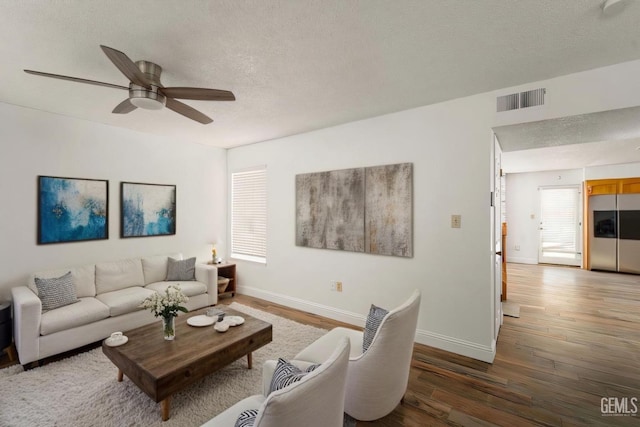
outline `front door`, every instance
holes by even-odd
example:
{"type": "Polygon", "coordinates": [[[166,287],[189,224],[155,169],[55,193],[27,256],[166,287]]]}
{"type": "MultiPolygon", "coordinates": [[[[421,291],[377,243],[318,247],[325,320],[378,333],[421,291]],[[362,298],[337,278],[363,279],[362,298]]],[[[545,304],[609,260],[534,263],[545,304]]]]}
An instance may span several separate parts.
{"type": "Polygon", "coordinates": [[[581,186],[568,186],[564,187],[539,187],[540,196],[539,251],[538,262],[542,263],[580,266],[582,260],[581,247],[581,186]]]}

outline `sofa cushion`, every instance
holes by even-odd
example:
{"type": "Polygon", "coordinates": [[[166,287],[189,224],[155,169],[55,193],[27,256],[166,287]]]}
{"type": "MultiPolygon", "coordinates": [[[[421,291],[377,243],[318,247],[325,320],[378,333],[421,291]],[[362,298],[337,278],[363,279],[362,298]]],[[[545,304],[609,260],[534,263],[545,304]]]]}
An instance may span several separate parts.
{"type": "Polygon", "coordinates": [[[78,302],[74,285],[73,286],[71,273],[70,271],[60,277],[52,278],[42,278],[36,277],[35,282],[38,289],[38,295],[41,301],[42,309],[43,312],[78,302]]]}
{"type": "Polygon", "coordinates": [[[95,266],[92,264],[78,267],[37,272],[31,276],[27,284],[28,287],[37,295],[39,295],[35,282],[35,277],[44,278],[52,278],[59,277],[70,271],[72,276],[72,281],[76,291],[76,295],[78,298],[85,297],[92,297],[96,295],[95,276],[95,266]]]}
{"type": "Polygon", "coordinates": [[[42,314],[40,329],[40,335],[46,335],[81,326],[107,318],[109,315],[109,308],[95,298],[91,297],[84,297],[79,299],[79,302],[52,310],[46,312],[42,314]]]}
{"type": "Polygon", "coordinates": [[[145,288],[153,290],[159,293],[164,294],[167,288],[172,285],[180,287],[185,296],[190,297],[207,293],[207,288],[205,284],[197,281],[162,281],[147,285],[145,288]]]}
{"type": "Polygon", "coordinates": [[[368,315],[366,320],[365,327],[363,335],[363,353],[366,352],[373,340],[378,329],[384,318],[388,313],[387,310],[376,306],[372,304],[368,315]]]}
{"type": "Polygon", "coordinates": [[[141,305],[144,299],[154,294],[153,290],[142,288],[144,287],[131,287],[97,295],[96,298],[107,306],[109,307],[109,313],[111,317],[140,310],[142,309],[141,305]]]}
{"type": "Polygon", "coordinates": [[[144,286],[144,277],[141,259],[129,259],[113,262],[96,264],[95,268],[96,284],[96,288],[97,294],[103,294],[109,292],[136,286],[140,287],[144,286]]]}
{"type": "Polygon", "coordinates": [[[166,281],[184,281],[195,280],[195,264],[197,258],[193,257],[185,260],[177,260],[172,258],[168,258],[168,263],[167,274],[166,281]]]}
{"type": "MultiPolygon", "coordinates": [[[[167,277],[168,261],[169,256],[157,256],[142,258],[142,264],[144,276],[144,281],[145,285],[166,280],[167,277]]],[[[182,254],[174,254],[169,257],[179,260],[182,260],[182,254]]]]}

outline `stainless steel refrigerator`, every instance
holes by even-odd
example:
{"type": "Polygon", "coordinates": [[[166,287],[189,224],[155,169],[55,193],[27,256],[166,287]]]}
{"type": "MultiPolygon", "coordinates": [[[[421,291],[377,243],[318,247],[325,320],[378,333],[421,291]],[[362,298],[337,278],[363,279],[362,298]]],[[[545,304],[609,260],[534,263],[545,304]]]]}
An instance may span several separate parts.
{"type": "Polygon", "coordinates": [[[640,194],[621,194],[617,195],[603,195],[591,196],[589,200],[589,240],[591,269],[640,274],[640,194]]]}

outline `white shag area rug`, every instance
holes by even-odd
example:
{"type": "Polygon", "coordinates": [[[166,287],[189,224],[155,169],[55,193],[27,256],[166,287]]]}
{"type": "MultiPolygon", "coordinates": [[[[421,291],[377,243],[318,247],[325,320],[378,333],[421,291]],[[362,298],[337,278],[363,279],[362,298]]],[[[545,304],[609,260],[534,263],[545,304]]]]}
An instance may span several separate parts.
{"type": "Polygon", "coordinates": [[[123,383],[117,383],[117,369],[106,357],[99,348],[24,372],[20,366],[13,366],[0,370],[0,426],[12,427],[69,426],[137,426],[199,426],[238,401],[248,396],[261,393],[262,375],[262,365],[266,360],[280,357],[291,359],[302,349],[324,334],[326,330],[305,325],[233,302],[230,307],[236,310],[271,323],[273,327],[273,341],[253,353],[253,369],[247,369],[245,357],[176,394],[171,399],[171,418],[165,422],[161,422],[160,405],[152,400],[125,376],[123,383]]]}

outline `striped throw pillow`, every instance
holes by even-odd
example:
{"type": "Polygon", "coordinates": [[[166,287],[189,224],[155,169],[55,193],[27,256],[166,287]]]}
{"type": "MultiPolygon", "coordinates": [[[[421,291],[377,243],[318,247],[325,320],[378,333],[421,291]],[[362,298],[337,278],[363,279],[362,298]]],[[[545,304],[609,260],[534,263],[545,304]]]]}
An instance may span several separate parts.
{"type": "Polygon", "coordinates": [[[292,364],[279,357],[270,385],[269,393],[279,390],[299,381],[319,366],[318,364],[309,366],[306,370],[302,370],[292,364]]]}
{"type": "Polygon", "coordinates": [[[367,318],[364,331],[363,342],[363,353],[367,351],[372,342],[379,327],[382,322],[383,318],[388,314],[387,310],[376,306],[372,304],[367,318]]]}
{"type": "Polygon", "coordinates": [[[238,418],[234,426],[235,427],[251,427],[253,426],[259,410],[252,409],[250,410],[246,410],[240,413],[238,418]]]}

